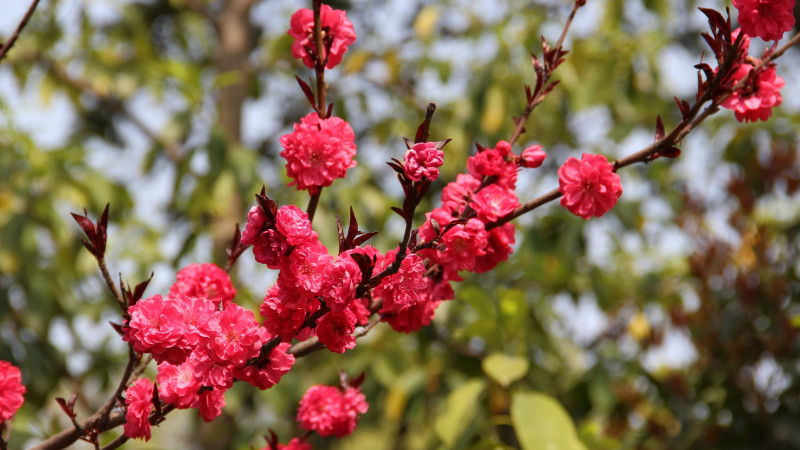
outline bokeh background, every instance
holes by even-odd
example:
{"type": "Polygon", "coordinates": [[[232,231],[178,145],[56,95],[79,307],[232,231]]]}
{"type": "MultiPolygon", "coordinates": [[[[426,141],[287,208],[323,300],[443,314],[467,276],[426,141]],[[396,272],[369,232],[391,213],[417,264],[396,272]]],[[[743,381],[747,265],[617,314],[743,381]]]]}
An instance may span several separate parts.
{"type": "MultiPolygon", "coordinates": [[[[301,359],[277,387],[263,392],[239,382],[227,395],[222,417],[203,425],[194,411],[174,411],[147,442],[129,442],[129,448],[245,449],[266,445],[262,436],[273,428],[284,442],[303,433],[294,423],[297,402],[310,384],[335,384],[339,367],[354,376],[365,370],[369,409],[352,437],[311,440],[318,448],[542,448],[551,441],[560,448],[637,449],[706,448],[800,449],[800,350],[797,336],[800,325],[800,158],[800,51],[793,49],[779,60],[778,74],[786,79],[782,105],[768,123],[739,124],[729,110],[716,114],[683,142],[681,157],[623,170],[624,197],[610,214],[586,222],[551,204],[519,219],[515,254],[491,273],[466,276],[429,328],[404,336],[381,324],[344,356],[322,351],[301,359]]],[[[293,77],[313,74],[290,56],[289,16],[311,2],[274,0],[44,0],[0,70],[0,358],[20,366],[29,393],[13,424],[12,449],[27,446],[70,425],[53,398],[78,393],[80,414],[92,412],[112,391],[128,353],[108,323],[121,321],[69,214],[86,208],[94,218],[110,202],[109,270],[134,284],[154,275],[146,296],[167,291],[178,269],[193,262],[224,262],[224,248],[263,184],[278,203],[306,206],[306,195],[288,187],[278,141],[309,109],[293,77]]],[[[339,67],[327,73],[335,114],[349,120],[357,134],[358,166],[323,194],[314,225],[325,243],[335,243],[335,218],[354,208],[362,229],[382,231],[371,243],[384,251],[395,246],[404,225],[388,208],[401,202],[401,191],[384,161],[404,155],[403,135],[412,137],[428,102],[437,103],[431,138],[450,138],[440,180],[421,212],[436,206],[440,188],[464,168],[475,142],[490,146],[509,137],[524,104],[523,85],[534,81],[529,52],[540,52],[540,35],[554,43],[572,4],[563,0],[351,1],[325,2],[347,11],[359,37],[339,67]]],[[[722,0],[589,0],[578,14],[565,45],[571,52],[554,77],[562,82],[533,114],[516,152],[533,143],[544,145],[549,157],[542,168],[521,172],[518,194],[523,202],[557,186],[556,168],[568,157],[587,152],[622,157],[651,143],[658,114],[670,129],[680,118],[672,96],[692,100],[697,82],[694,68],[704,50],[705,17],[695,8],[731,6],[722,0]]],[[[255,310],[277,274],[256,264],[248,250],[232,272],[240,304],[255,310]]],[[[0,36],[9,37],[30,2],[4,1],[0,36]]]]}

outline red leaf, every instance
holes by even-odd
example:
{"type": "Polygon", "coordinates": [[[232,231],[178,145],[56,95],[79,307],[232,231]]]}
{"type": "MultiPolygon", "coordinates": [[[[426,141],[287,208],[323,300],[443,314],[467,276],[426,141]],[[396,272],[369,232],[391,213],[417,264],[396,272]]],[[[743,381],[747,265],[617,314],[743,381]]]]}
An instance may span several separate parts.
{"type": "Polygon", "coordinates": [[[300,76],[295,75],[295,77],[302,90],[312,107],[315,106],[316,101],[312,90],[308,84],[299,77],[300,76]]]}
{"type": "Polygon", "coordinates": [[[655,135],[655,140],[658,141],[664,138],[665,134],[665,132],[662,120],[659,114],[657,117],[657,121],[655,135]]]}

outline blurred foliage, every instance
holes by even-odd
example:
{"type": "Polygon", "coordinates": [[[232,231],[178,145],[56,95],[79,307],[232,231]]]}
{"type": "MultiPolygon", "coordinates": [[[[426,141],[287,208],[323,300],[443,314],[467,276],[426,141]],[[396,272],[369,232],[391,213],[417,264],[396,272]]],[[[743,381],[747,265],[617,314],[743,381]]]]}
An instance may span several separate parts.
{"type": "MultiPolygon", "coordinates": [[[[724,110],[688,137],[681,158],[624,170],[622,202],[603,218],[585,222],[552,205],[521,218],[515,254],[491,273],[469,276],[457,287],[455,300],[442,305],[432,326],[406,336],[380,325],[343,357],[320,351],[300,360],[278,387],[262,392],[239,382],[227,395],[223,416],[203,425],[192,411],[173,412],[142,448],[246,448],[261,446],[270,427],[285,441],[300,433],[293,420],[299,398],[311,383],[336,383],[338,367],[354,375],[363,370],[370,409],[353,435],[340,440],[310,439],[317,448],[642,448],[800,448],[800,372],[797,332],[800,322],[800,221],[797,101],[766,123],[742,125],[724,110]]],[[[156,273],[149,294],[165,292],[178,269],[191,262],[224,261],[224,247],[263,184],[278,203],[305,205],[305,195],[287,187],[277,138],[309,110],[292,76],[311,74],[289,55],[288,22],[298,2],[231,0],[53,0],[42,5],[0,70],[0,358],[20,365],[29,393],[14,423],[11,447],[23,447],[70,425],[52,399],[78,393],[82,415],[105,399],[121,370],[126,352],[106,322],[120,320],[68,213],[86,209],[95,216],[111,203],[108,265],[132,285],[156,273]],[[247,7],[234,23],[246,36],[234,53],[228,53],[223,22],[237,5],[247,7]]],[[[437,102],[432,138],[450,138],[438,190],[462,170],[475,142],[490,145],[510,136],[524,101],[523,85],[534,81],[529,52],[540,52],[540,35],[554,43],[569,9],[569,1],[341,1],[329,4],[347,10],[359,36],[340,67],[327,74],[335,113],[353,123],[359,148],[358,167],[323,194],[314,226],[325,243],[335,243],[335,219],[353,206],[363,230],[384,230],[372,243],[384,251],[396,245],[402,223],[388,211],[401,194],[384,161],[403,154],[402,136],[412,136],[428,102],[437,102]]],[[[561,83],[534,113],[516,151],[531,143],[543,144],[550,155],[541,170],[521,172],[519,194],[523,201],[556,186],[555,169],[568,157],[587,151],[618,157],[648,144],[658,114],[668,127],[680,120],[672,96],[691,99],[695,64],[701,59],[704,22],[693,0],[591,0],[580,13],[565,47],[571,52],[556,74],[561,83]]],[[[247,260],[248,252],[233,273],[241,304],[255,309],[275,275],[247,260]]],[[[780,60],[777,73],[798,69],[796,49],[780,60]]]]}

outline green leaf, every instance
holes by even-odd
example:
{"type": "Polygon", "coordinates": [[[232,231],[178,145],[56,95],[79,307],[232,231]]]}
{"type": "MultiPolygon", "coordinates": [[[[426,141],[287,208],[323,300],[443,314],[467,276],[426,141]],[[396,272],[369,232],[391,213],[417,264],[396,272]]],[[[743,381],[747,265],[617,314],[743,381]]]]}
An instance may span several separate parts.
{"type": "Polygon", "coordinates": [[[437,435],[445,444],[449,448],[454,447],[459,438],[470,425],[474,417],[477,406],[478,399],[483,392],[485,387],[485,382],[480,379],[473,379],[458,387],[449,394],[443,407],[439,412],[434,423],[434,428],[437,435]]]}
{"type": "Polygon", "coordinates": [[[529,363],[527,359],[519,356],[511,356],[500,353],[493,353],[483,359],[482,364],[483,371],[490,377],[502,386],[507,387],[513,382],[520,379],[526,375],[529,369],[529,363]]]}
{"type": "Polygon", "coordinates": [[[585,450],[583,443],[578,439],[575,426],[571,418],[561,405],[554,398],[538,392],[523,391],[513,394],[511,404],[511,419],[518,439],[523,449],[530,450],[585,450]]]}

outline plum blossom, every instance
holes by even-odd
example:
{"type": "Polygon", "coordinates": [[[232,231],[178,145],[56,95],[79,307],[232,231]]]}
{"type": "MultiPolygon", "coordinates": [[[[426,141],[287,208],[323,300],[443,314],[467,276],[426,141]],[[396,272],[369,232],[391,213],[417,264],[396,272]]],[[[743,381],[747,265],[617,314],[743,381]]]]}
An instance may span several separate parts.
{"type": "Polygon", "coordinates": [[[179,409],[186,409],[191,407],[197,400],[198,396],[198,392],[201,386],[194,375],[194,364],[190,359],[179,365],[175,365],[165,362],[158,365],[158,372],[156,379],[158,386],[159,398],[167,404],[173,404],[179,409]]]}
{"type": "MultiPolygon", "coordinates": [[[[357,39],[351,20],[347,19],[345,11],[333,9],[328,5],[322,4],[320,14],[321,25],[324,33],[323,52],[329,42],[330,49],[325,67],[330,69],[339,64],[348,47],[357,39]]],[[[286,32],[295,39],[291,48],[292,56],[297,59],[302,59],[304,64],[309,68],[314,69],[314,60],[312,55],[316,56],[316,44],[313,40],[314,19],[313,12],[306,8],[302,8],[293,14],[291,18],[291,28],[286,32]]],[[[325,61],[326,55],[323,53],[321,61],[325,61]]]]}
{"type": "Polygon", "coordinates": [[[290,370],[295,361],[294,355],[288,354],[289,343],[283,342],[277,346],[269,353],[267,362],[262,366],[246,366],[236,369],[234,373],[236,378],[245,381],[262,390],[268,389],[279,382],[282,377],[290,370]]]}
{"type": "Polygon", "coordinates": [[[344,177],[348,169],[355,167],[356,163],[353,159],[356,153],[355,136],[353,130],[347,122],[337,117],[321,119],[317,113],[310,113],[294,125],[294,132],[280,137],[280,143],[284,150],[280,154],[287,162],[286,166],[288,176],[293,180],[289,185],[296,185],[298,190],[307,190],[312,194],[316,193],[321,187],[330,186],[335,179],[344,177]]]}
{"type": "Polygon", "coordinates": [[[151,434],[149,416],[152,406],[154,388],[154,384],[148,379],[140,379],[127,389],[125,397],[125,403],[127,407],[125,418],[124,430],[124,434],[131,438],[142,438],[146,441],[149,441],[151,434]]]}
{"type": "Polygon", "coordinates": [[[176,281],[170,288],[170,296],[174,297],[179,296],[197,297],[209,299],[219,307],[221,302],[223,308],[227,306],[232,301],[236,294],[236,291],[232,284],[229,276],[224,270],[212,263],[204,264],[190,264],[179,271],[176,275],[176,281]]]}
{"type": "Polygon", "coordinates": [[[369,410],[365,397],[359,388],[348,387],[344,392],[335,386],[314,385],[309,388],[300,401],[297,415],[297,419],[301,427],[307,430],[314,431],[323,437],[332,435],[340,438],[346,435],[351,434],[357,425],[359,416],[369,410]]]}
{"type": "Polygon", "coordinates": [[[327,347],[330,351],[338,353],[343,353],[348,349],[354,348],[356,344],[356,339],[352,336],[357,322],[357,316],[347,308],[339,312],[329,312],[322,317],[316,327],[317,336],[320,342],[327,347]]]}
{"type": "Polygon", "coordinates": [[[780,40],[786,31],[790,31],[794,27],[795,21],[794,12],[795,0],[733,0],[733,4],[739,12],[738,20],[744,33],[750,36],[759,37],[766,41],[780,40]]]}
{"type": "Polygon", "coordinates": [[[9,420],[24,403],[23,395],[26,391],[26,387],[21,382],[21,373],[18,367],[6,361],[0,361],[0,423],[9,420]]]}
{"type": "Polygon", "coordinates": [[[602,155],[595,155],[584,153],[580,161],[572,156],[558,169],[560,191],[563,195],[561,204],[574,214],[586,219],[595,216],[600,217],[613,207],[622,193],[620,178],[613,170],[613,165],[602,155]]]}
{"type": "Polygon", "coordinates": [[[438,148],[436,142],[425,142],[416,144],[404,154],[404,167],[406,176],[413,181],[418,182],[425,178],[432,181],[439,177],[439,168],[443,163],[444,152],[438,148]]]}

